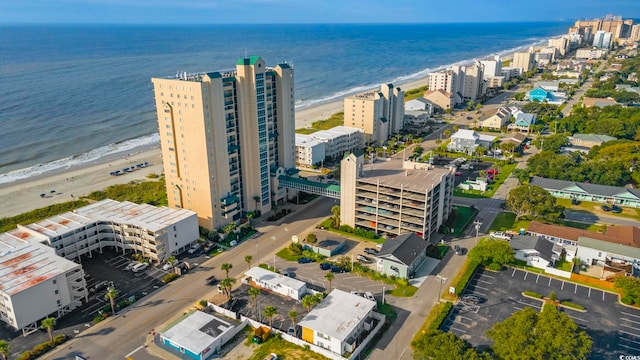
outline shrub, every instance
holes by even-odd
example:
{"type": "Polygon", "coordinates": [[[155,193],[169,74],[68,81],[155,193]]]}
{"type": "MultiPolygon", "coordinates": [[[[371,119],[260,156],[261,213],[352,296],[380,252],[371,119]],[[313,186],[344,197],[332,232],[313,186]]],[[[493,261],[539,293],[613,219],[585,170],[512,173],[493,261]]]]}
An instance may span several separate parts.
{"type": "MultiPolygon", "coordinates": [[[[453,307],[453,303],[449,302],[446,302],[442,310],[438,314],[438,315],[434,320],[429,327],[429,330],[438,330],[441,325],[444,321],[453,307]]],[[[441,305],[439,303],[435,305],[437,306],[441,305]]]]}
{"type": "Polygon", "coordinates": [[[496,263],[491,263],[488,267],[490,270],[495,271],[499,271],[503,268],[502,267],[500,264],[496,263]]]}
{"type": "Polygon", "coordinates": [[[634,300],[631,297],[625,296],[626,297],[622,297],[620,301],[624,304],[627,305],[632,305],[634,304],[634,300]]]}
{"type": "Polygon", "coordinates": [[[557,299],[558,299],[556,294],[552,290],[549,295],[549,299],[552,301],[557,301],[557,299]]]}
{"type": "Polygon", "coordinates": [[[203,307],[209,306],[208,305],[208,304],[207,300],[203,299],[199,301],[198,304],[203,307]]]}
{"type": "Polygon", "coordinates": [[[35,356],[38,356],[45,352],[49,349],[49,343],[41,343],[34,346],[31,351],[31,354],[35,356]]]}
{"type": "Polygon", "coordinates": [[[27,360],[31,359],[32,356],[31,351],[25,351],[16,359],[19,360],[27,360]]]}
{"type": "Polygon", "coordinates": [[[301,244],[297,243],[291,243],[289,247],[289,248],[293,254],[297,255],[301,255],[303,251],[303,247],[301,244]]]}
{"type": "Polygon", "coordinates": [[[542,299],[544,297],[540,294],[532,291],[524,291],[523,293],[528,296],[533,297],[538,299],[542,299]]]}
{"type": "Polygon", "coordinates": [[[162,280],[164,283],[168,283],[173,281],[177,279],[178,277],[179,276],[175,273],[170,273],[172,274],[168,274],[164,276],[163,276],[162,280]]]}

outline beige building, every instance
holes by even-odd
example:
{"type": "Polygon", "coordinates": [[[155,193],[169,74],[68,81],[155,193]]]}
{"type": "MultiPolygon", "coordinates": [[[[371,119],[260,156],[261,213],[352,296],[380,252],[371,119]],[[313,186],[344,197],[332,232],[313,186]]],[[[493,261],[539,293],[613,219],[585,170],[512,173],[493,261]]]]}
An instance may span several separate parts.
{"type": "Polygon", "coordinates": [[[295,170],[295,147],[294,70],[289,64],[282,64],[270,69],[259,56],[251,56],[237,61],[235,70],[192,74],[182,73],[170,78],[152,78],[155,97],[169,206],[173,208],[183,208],[195,211],[198,215],[199,225],[211,230],[240,219],[243,212],[260,210],[263,214],[271,210],[273,204],[285,201],[287,190],[278,186],[278,176],[286,174],[293,174],[295,170]]]}
{"type": "Polygon", "coordinates": [[[548,47],[555,47],[558,51],[560,57],[563,57],[569,52],[570,48],[570,40],[569,36],[565,35],[560,37],[554,38],[548,40],[548,47]]]}
{"type": "Polygon", "coordinates": [[[511,67],[523,69],[523,72],[527,72],[535,68],[534,52],[515,52],[514,55],[511,67]]]}
{"type": "Polygon", "coordinates": [[[425,239],[430,239],[430,235],[439,228],[449,215],[451,210],[454,182],[454,174],[452,170],[429,167],[430,165],[397,159],[366,164],[362,153],[351,153],[341,161],[340,222],[343,224],[393,236],[405,233],[414,233],[425,239]]]}
{"type": "Polygon", "coordinates": [[[492,111],[486,119],[480,121],[480,126],[483,128],[495,130],[499,130],[506,126],[509,122],[512,115],[510,109],[503,107],[492,111]]]}
{"type": "Polygon", "coordinates": [[[365,140],[366,143],[382,144],[386,142],[391,134],[396,133],[403,127],[404,109],[404,94],[401,89],[390,84],[381,85],[381,89],[351,96],[344,99],[344,127],[358,128],[364,130],[365,140]]]}
{"type": "Polygon", "coordinates": [[[464,79],[462,93],[465,101],[474,101],[483,96],[484,94],[484,83],[483,79],[484,67],[481,62],[476,62],[475,64],[464,67],[464,79]]]}
{"type": "Polygon", "coordinates": [[[453,96],[452,94],[443,90],[426,90],[423,97],[432,103],[438,108],[442,111],[446,111],[448,109],[452,109],[454,105],[453,96]]]}
{"type": "Polygon", "coordinates": [[[633,19],[624,20],[619,16],[608,16],[603,19],[579,20],[575,22],[574,26],[569,29],[569,33],[576,33],[585,35],[585,41],[590,42],[593,40],[593,35],[598,31],[603,31],[612,33],[613,40],[624,39],[630,37],[633,24],[633,19]]]}
{"type": "Polygon", "coordinates": [[[449,69],[431,73],[429,75],[429,89],[433,91],[441,90],[452,95],[453,105],[461,104],[464,100],[463,98],[464,76],[465,76],[464,72],[460,66],[454,66],[449,69]]]}

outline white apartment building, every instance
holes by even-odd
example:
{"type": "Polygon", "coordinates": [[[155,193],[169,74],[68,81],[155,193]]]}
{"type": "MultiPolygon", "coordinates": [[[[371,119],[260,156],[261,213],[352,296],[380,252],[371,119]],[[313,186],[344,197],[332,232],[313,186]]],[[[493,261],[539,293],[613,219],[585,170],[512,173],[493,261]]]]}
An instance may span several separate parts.
{"type": "Polygon", "coordinates": [[[310,135],[295,133],[296,147],[296,166],[310,167],[321,164],[326,159],[325,150],[325,144],[317,139],[310,135]]]}
{"type": "Polygon", "coordinates": [[[502,62],[499,55],[496,55],[493,60],[481,60],[480,62],[484,68],[483,75],[484,79],[497,76],[501,76],[502,62]]]}
{"type": "Polygon", "coordinates": [[[463,103],[463,98],[464,76],[465,76],[464,72],[460,66],[454,66],[449,69],[431,73],[429,75],[429,90],[434,91],[441,90],[453,95],[454,105],[457,105],[463,103]]]}
{"type": "Polygon", "coordinates": [[[286,201],[287,191],[279,185],[278,176],[285,174],[295,177],[295,144],[294,69],[286,63],[270,68],[257,55],[237,60],[235,69],[220,71],[196,73],[179,73],[173,78],[152,78],[155,97],[169,207],[193,210],[198,214],[199,225],[210,230],[219,228],[229,223],[239,221],[245,212],[258,210],[264,214],[270,211],[273,205],[286,201]]]}
{"type": "Polygon", "coordinates": [[[362,129],[345,126],[337,126],[330,129],[318,131],[310,135],[316,139],[325,144],[325,157],[334,160],[340,160],[346,152],[350,152],[365,148],[365,134],[362,129]]]}
{"type": "Polygon", "coordinates": [[[18,225],[19,230],[32,235],[34,239],[53,248],[58,256],[70,259],[76,259],[83,255],[91,257],[102,252],[105,247],[112,247],[119,251],[131,250],[157,262],[165,261],[169,257],[185,250],[199,237],[197,215],[192,211],[184,209],[173,209],[145,204],[137,204],[106,199],[78,209],[27,225],[18,225]]]}
{"type": "Polygon", "coordinates": [[[577,49],[575,55],[576,59],[589,59],[587,60],[595,59],[599,59],[603,57],[606,53],[606,50],[602,49],[588,49],[584,48],[586,49],[577,49]]]}
{"type": "Polygon", "coordinates": [[[0,319],[16,330],[22,330],[24,335],[37,331],[39,327],[38,322],[44,318],[52,316],[58,318],[70,312],[87,300],[88,295],[82,266],[55,254],[54,249],[40,243],[43,237],[21,229],[16,229],[0,234],[0,319]]]}
{"type": "Polygon", "coordinates": [[[384,144],[392,134],[399,131],[403,127],[404,109],[404,94],[400,88],[394,87],[390,84],[380,86],[381,89],[351,96],[344,99],[344,126],[347,127],[362,129],[365,135],[365,140],[367,144],[384,144]]]}
{"type": "Polygon", "coordinates": [[[518,52],[514,53],[512,62],[511,67],[523,69],[523,73],[533,70],[535,66],[534,53],[529,51],[525,52],[518,52]]]}
{"type": "Polygon", "coordinates": [[[599,30],[594,34],[593,41],[593,47],[601,49],[610,49],[613,44],[612,43],[612,34],[613,33],[600,30],[599,30]]]}
{"type": "Polygon", "coordinates": [[[430,239],[430,234],[437,230],[450,214],[454,182],[454,173],[448,169],[429,168],[430,165],[397,159],[376,162],[365,165],[363,153],[351,153],[341,161],[340,219],[342,224],[388,234],[395,235],[412,232],[425,239],[430,239]]]}
{"type": "Polygon", "coordinates": [[[523,69],[518,67],[503,67],[501,70],[501,74],[504,78],[504,81],[509,81],[510,79],[519,77],[523,75],[523,69]]]}

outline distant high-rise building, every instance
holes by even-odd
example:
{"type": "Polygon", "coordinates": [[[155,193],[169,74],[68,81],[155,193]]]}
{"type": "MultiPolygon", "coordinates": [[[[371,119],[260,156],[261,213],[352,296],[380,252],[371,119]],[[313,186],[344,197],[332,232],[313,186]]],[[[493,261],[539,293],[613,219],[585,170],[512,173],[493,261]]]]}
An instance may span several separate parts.
{"type": "Polygon", "coordinates": [[[493,60],[484,60],[480,61],[484,68],[483,75],[484,79],[492,77],[499,76],[501,75],[502,62],[499,55],[496,55],[493,60]]]}
{"type": "Polygon", "coordinates": [[[527,72],[535,68],[534,52],[517,52],[513,54],[513,59],[511,67],[519,68],[523,69],[523,72],[527,72]]]}
{"type": "Polygon", "coordinates": [[[626,39],[630,37],[632,27],[634,22],[630,19],[624,20],[619,16],[611,16],[607,15],[604,19],[580,20],[576,21],[573,27],[569,28],[569,33],[578,33],[584,36],[585,42],[590,43],[593,41],[592,35],[599,31],[610,32],[612,35],[612,42],[622,39],[626,39]]]}
{"type": "Polygon", "coordinates": [[[400,88],[395,87],[391,84],[381,85],[381,89],[351,96],[344,99],[344,126],[363,129],[366,143],[384,144],[391,134],[399,131],[403,127],[404,109],[404,94],[400,88]]]}
{"type": "Polygon", "coordinates": [[[639,42],[640,40],[640,24],[635,24],[637,25],[633,25],[631,32],[630,39],[632,41],[639,42]]]}
{"type": "Polygon", "coordinates": [[[593,40],[593,46],[597,48],[606,49],[610,49],[612,44],[611,42],[612,38],[612,34],[609,32],[607,32],[600,30],[595,33],[593,40]]]}
{"type": "Polygon", "coordinates": [[[548,46],[557,48],[560,56],[564,57],[567,52],[569,51],[570,47],[570,37],[566,35],[557,38],[553,38],[548,40],[548,46]]]}
{"type": "Polygon", "coordinates": [[[259,56],[238,59],[235,70],[190,74],[181,72],[170,78],[152,78],[154,89],[169,206],[173,208],[184,208],[197,212],[199,225],[211,230],[239,220],[244,212],[252,211],[269,212],[274,204],[286,201],[286,190],[278,185],[278,176],[295,172],[295,145],[294,70],[289,64],[281,64],[269,69],[259,56]]]}
{"type": "Polygon", "coordinates": [[[480,62],[476,62],[475,64],[464,67],[464,73],[463,96],[466,101],[475,101],[483,95],[484,84],[483,77],[483,71],[484,67],[480,62]]]}

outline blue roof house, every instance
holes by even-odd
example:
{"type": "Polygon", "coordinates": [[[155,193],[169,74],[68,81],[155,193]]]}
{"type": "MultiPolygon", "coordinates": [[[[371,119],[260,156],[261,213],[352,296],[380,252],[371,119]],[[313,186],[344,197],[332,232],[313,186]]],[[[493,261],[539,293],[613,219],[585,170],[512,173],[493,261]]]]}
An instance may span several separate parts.
{"type": "Polygon", "coordinates": [[[528,92],[528,100],[533,101],[546,102],[553,99],[552,91],[548,91],[543,89],[539,87],[538,87],[534,89],[533,89],[528,92]]]}

